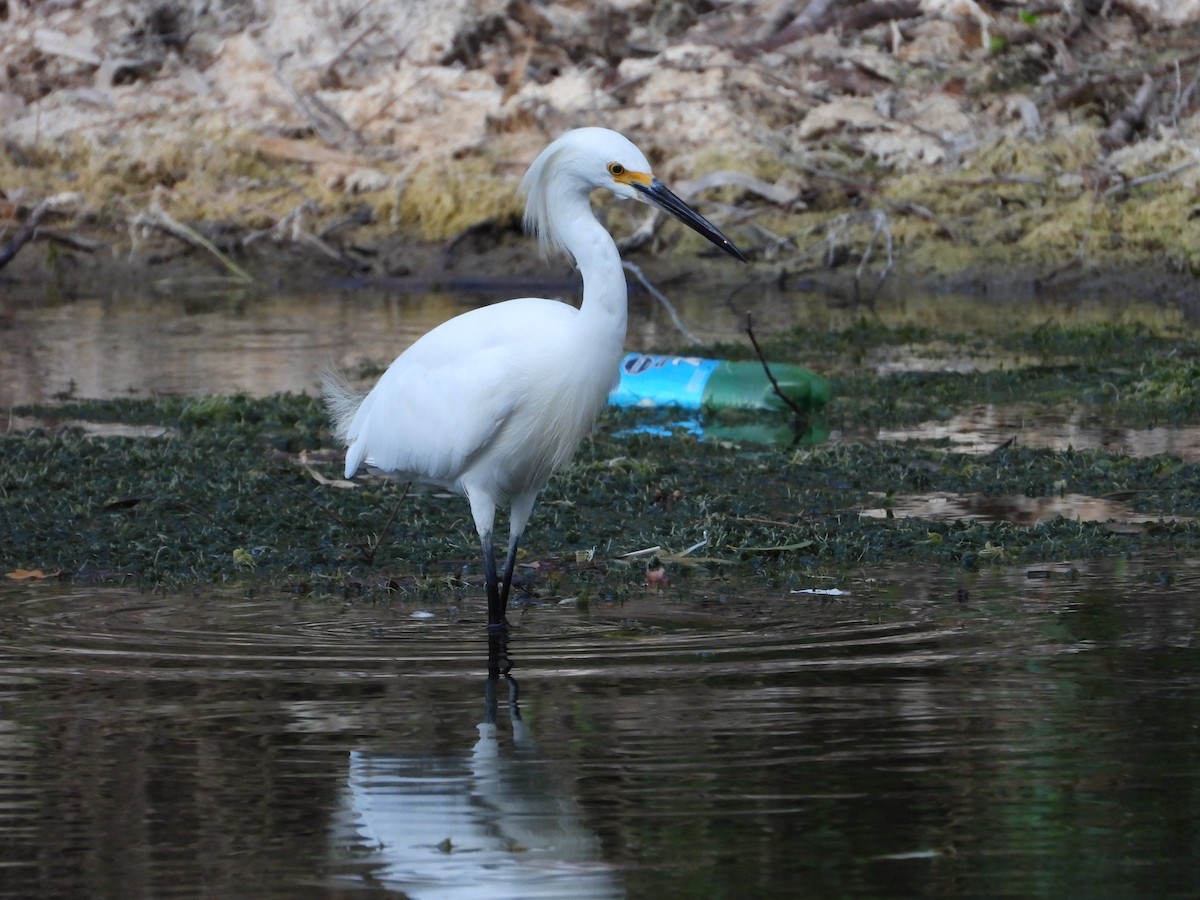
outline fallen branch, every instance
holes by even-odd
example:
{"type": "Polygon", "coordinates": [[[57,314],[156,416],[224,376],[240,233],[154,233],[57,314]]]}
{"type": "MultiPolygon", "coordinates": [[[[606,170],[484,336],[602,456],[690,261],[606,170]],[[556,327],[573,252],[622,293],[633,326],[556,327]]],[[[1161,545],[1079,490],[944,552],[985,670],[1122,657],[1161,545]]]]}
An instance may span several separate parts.
{"type": "Polygon", "coordinates": [[[1187,66],[1200,62],[1200,53],[1194,53],[1169,62],[1147,68],[1129,71],[1106,72],[1074,86],[1061,95],[1054,98],[1054,106],[1058,109],[1069,109],[1082,105],[1095,96],[1106,86],[1128,82],[1139,79],[1167,77],[1172,74],[1177,66],[1187,66]]]}
{"type": "Polygon", "coordinates": [[[695,195],[706,189],[733,186],[758,195],[781,207],[792,208],[798,200],[797,193],[744,172],[728,170],[721,170],[706,174],[696,179],[680,183],[676,186],[678,195],[689,200],[695,195]]]}
{"type": "Polygon", "coordinates": [[[915,215],[933,223],[939,227],[952,242],[959,243],[963,240],[956,230],[947,222],[926,207],[911,201],[885,201],[889,207],[898,212],[915,215]]]}
{"type": "Polygon", "coordinates": [[[38,230],[35,239],[60,244],[73,250],[90,253],[96,252],[105,248],[107,244],[103,241],[72,234],[67,234],[43,228],[38,230]]]}
{"type": "Polygon", "coordinates": [[[364,267],[343,251],[326,241],[321,237],[305,229],[303,217],[305,213],[315,213],[318,208],[314,200],[308,199],[297,205],[287,214],[279,219],[271,228],[252,232],[244,238],[243,245],[247,246],[264,237],[268,237],[278,243],[286,241],[306,247],[346,267],[352,271],[359,271],[364,267]]]}
{"type": "Polygon", "coordinates": [[[190,245],[208,252],[238,280],[247,283],[253,283],[256,279],[226,256],[210,241],[190,227],[179,222],[172,217],[155,202],[147,212],[138,214],[130,224],[134,227],[156,228],[190,245]]]}
{"type": "Polygon", "coordinates": [[[835,0],[813,0],[794,20],[776,34],[766,39],[739,49],[739,55],[746,57],[771,52],[805,37],[838,28],[848,33],[857,33],[879,23],[916,18],[921,15],[920,0],[872,0],[857,4],[843,4],[835,0]]]}
{"type": "Polygon", "coordinates": [[[282,57],[270,54],[261,45],[254,43],[261,55],[270,65],[276,81],[279,85],[291,98],[296,108],[309,123],[315,133],[328,145],[339,148],[343,145],[341,135],[348,136],[360,147],[366,144],[362,137],[339,114],[314,93],[301,94],[287,77],[281,66],[282,57]]]}
{"type": "Polygon", "coordinates": [[[41,221],[49,214],[78,202],[81,197],[80,193],[61,193],[44,199],[35,205],[16,230],[13,236],[0,250],[0,270],[13,259],[23,246],[34,237],[41,221]]]}

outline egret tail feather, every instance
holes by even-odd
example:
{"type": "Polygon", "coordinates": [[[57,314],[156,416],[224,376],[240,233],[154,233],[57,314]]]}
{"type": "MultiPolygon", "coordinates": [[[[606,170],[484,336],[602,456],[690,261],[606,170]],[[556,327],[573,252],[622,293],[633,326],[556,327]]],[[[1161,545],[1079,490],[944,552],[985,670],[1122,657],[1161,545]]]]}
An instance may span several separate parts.
{"type": "Polygon", "coordinates": [[[323,400],[332,420],[334,435],[341,444],[349,444],[349,430],[357,412],[366,395],[354,389],[340,370],[331,367],[325,369],[321,374],[323,400]]]}

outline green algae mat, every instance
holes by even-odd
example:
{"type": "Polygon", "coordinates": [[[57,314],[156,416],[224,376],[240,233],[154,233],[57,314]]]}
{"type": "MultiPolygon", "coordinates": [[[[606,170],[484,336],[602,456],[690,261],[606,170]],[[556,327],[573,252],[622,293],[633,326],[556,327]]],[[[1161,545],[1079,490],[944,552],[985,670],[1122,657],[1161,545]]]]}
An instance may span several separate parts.
{"type": "MultiPolygon", "coordinates": [[[[1121,447],[1036,446],[1037,421],[1069,417],[1080,434],[1187,432],[1200,418],[1200,339],[1185,329],[1122,325],[1041,328],[993,339],[863,323],[828,335],[786,335],[770,344],[768,354],[831,373],[834,395],[823,424],[833,437],[824,443],[739,444],[704,434],[712,419],[683,428],[669,415],[608,410],[571,465],[551,481],[533,515],[515,584],[528,600],[618,599],[647,589],[690,591],[803,588],[822,580],[899,562],[968,568],[1053,563],[1069,574],[1071,560],[1152,553],[1181,561],[1200,552],[1200,453],[1144,453],[1121,447]],[[912,513],[906,498],[931,495],[991,500],[1081,498],[1121,502],[1120,519],[1096,514],[1086,504],[1039,516],[912,513]],[[937,426],[981,404],[997,409],[1020,405],[1031,431],[967,451],[937,426]],[[964,371],[897,372],[871,362],[899,353],[977,360],[964,371]],[[905,440],[878,439],[897,428],[905,440]]],[[[15,426],[0,438],[0,566],[9,579],[54,578],[168,589],[224,583],[284,591],[481,599],[477,541],[465,501],[444,491],[371,478],[345,483],[323,410],[314,396],[278,395],[66,402],[12,410],[15,426]]]]}

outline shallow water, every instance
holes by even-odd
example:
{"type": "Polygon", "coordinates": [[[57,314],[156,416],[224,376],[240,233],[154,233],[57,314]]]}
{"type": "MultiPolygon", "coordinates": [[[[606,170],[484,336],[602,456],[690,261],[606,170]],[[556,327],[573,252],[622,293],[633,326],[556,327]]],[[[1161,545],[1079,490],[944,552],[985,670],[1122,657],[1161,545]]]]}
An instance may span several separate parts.
{"type": "Polygon", "coordinates": [[[869,518],[890,518],[913,517],[934,521],[975,520],[985,522],[1009,522],[1030,527],[1061,517],[1078,521],[1106,523],[1110,528],[1134,529],[1140,526],[1153,527],[1163,522],[1189,521],[1191,517],[1165,515],[1158,512],[1146,513],[1118,500],[1073,493],[1047,497],[1009,495],[959,494],[951,491],[925,494],[878,496],[881,506],[863,508],[859,514],[869,518]]]}
{"type": "Polygon", "coordinates": [[[1200,878],[1200,698],[1198,574],[1189,566],[1110,562],[1069,570],[997,570],[976,574],[881,571],[853,579],[842,596],[751,593],[647,595],[623,607],[524,612],[509,648],[519,700],[514,713],[507,680],[497,681],[494,719],[487,714],[487,642],[477,625],[459,625],[445,606],[359,605],[292,597],[165,596],[41,584],[0,588],[0,849],[3,897],[565,897],[1196,896],[1200,878]]]}
{"type": "MultiPolygon", "coordinates": [[[[1010,441],[1022,446],[1062,450],[1099,450],[1140,457],[1169,453],[1191,463],[1200,459],[1200,426],[1161,426],[1141,429],[1097,424],[1093,421],[1085,421],[1085,410],[1077,408],[1058,411],[1034,410],[1023,404],[979,404],[943,420],[923,422],[913,427],[875,429],[866,437],[883,441],[904,441],[908,440],[945,441],[956,453],[985,454],[1010,441]]],[[[863,435],[847,433],[834,435],[838,439],[852,439],[863,435]]]]}
{"type": "MultiPolygon", "coordinates": [[[[242,296],[232,291],[199,296],[196,284],[135,291],[98,285],[94,293],[59,299],[11,292],[0,295],[0,409],[64,398],[94,399],[166,395],[316,393],[323,368],[333,365],[355,376],[366,367],[375,372],[426,331],[464,310],[526,292],[573,299],[575,284],[570,272],[529,283],[461,282],[456,292],[432,291],[427,284],[399,285],[392,289],[330,289],[299,296],[242,296]]],[[[911,322],[948,331],[1028,327],[1029,321],[1073,323],[1119,320],[1179,324],[1184,311],[1126,295],[1066,301],[1050,296],[1004,298],[899,292],[869,307],[848,303],[819,285],[781,293],[770,284],[751,283],[707,295],[697,284],[663,285],[686,327],[706,342],[747,343],[744,330],[749,312],[760,337],[787,330],[844,328],[865,317],[897,326],[911,322]]],[[[833,431],[830,440],[946,440],[959,452],[986,453],[1011,440],[1030,447],[1105,449],[1137,455],[1171,453],[1192,461],[1200,457],[1200,430],[1188,426],[1129,429],[1086,422],[1080,409],[1034,412],[1021,405],[979,405],[945,420],[922,423],[916,427],[833,431]]],[[[964,354],[961,347],[947,347],[944,357],[902,347],[883,350],[851,366],[886,373],[929,371],[975,371],[1029,361],[964,354]]],[[[689,346],[664,309],[635,284],[631,287],[628,349],[639,350],[689,346]]],[[[72,422],[104,434],[161,435],[163,430],[72,422]]],[[[791,441],[791,430],[778,427],[747,439],[791,441]]],[[[29,428],[35,421],[8,417],[7,428],[29,428]]]]}
{"type": "MultiPolygon", "coordinates": [[[[531,293],[578,303],[576,275],[564,268],[541,280],[452,282],[442,291],[420,282],[373,288],[316,286],[312,293],[247,295],[233,289],[203,291],[203,283],[164,284],[134,288],[99,284],[68,297],[10,285],[0,291],[0,371],[0,407],[48,401],[61,394],[90,398],[171,394],[219,394],[241,391],[257,396],[315,388],[322,368],[333,363],[353,373],[363,364],[385,365],[423,333],[451,317],[473,307],[531,293]]],[[[1174,326],[1186,321],[1186,310],[1153,297],[1089,295],[1086,302],[1046,294],[1004,297],[910,291],[901,286],[869,305],[850,302],[838,290],[816,282],[779,291],[777,278],[753,277],[732,288],[704,284],[692,277],[658,283],[675,307],[685,328],[706,343],[736,343],[749,347],[745,332],[748,313],[759,338],[794,329],[821,333],[866,321],[895,326],[914,324],[950,334],[1028,329],[1031,322],[1073,324],[1121,321],[1174,326]]],[[[1032,362],[1018,357],[986,355],[957,346],[879,348],[850,366],[883,374],[931,371],[980,371],[1032,362]]],[[[646,351],[689,346],[665,310],[631,279],[627,349],[646,351]]]]}
{"type": "MultiPolygon", "coordinates": [[[[33,300],[0,296],[0,372],[0,407],[47,401],[63,395],[84,398],[245,392],[255,396],[316,390],[322,369],[333,364],[354,375],[363,365],[384,366],[422,334],[451,317],[476,306],[535,291],[573,301],[574,283],[568,276],[558,285],[481,285],[477,293],[455,293],[348,290],[318,292],[301,296],[230,297],[110,291],[56,302],[40,297],[33,300]]],[[[735,340],[743,336],[744,316],[713,297],[695,298],[681,307],[689,327],[708,340],[735,340]]],[[[647,347],[681,340],[663,310],[644,294],[632,295],[629,347],[647,347]]],[[[789,328],[796,324],[797,311],[785,309],[755,317],[763,328],[789,328]]]]}

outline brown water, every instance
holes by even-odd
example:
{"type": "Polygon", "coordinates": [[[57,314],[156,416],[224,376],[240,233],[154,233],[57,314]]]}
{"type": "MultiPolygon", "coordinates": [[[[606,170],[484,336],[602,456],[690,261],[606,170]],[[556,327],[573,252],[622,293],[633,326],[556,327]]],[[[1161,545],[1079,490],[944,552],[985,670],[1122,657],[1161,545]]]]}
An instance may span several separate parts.
{"type": "Polygon", "coordinates": [[[183,597],[38,585],[0,591],[0,894],[6,897],[632,897],[1192,897],[1200,890],[1200,637],[1200,584],[1193,566],[1162,579],[1153,563],[1105,563],[1065,577],[1044,571],[865,573],[835,599],[793,594],[659,595],[623,608],[533,610],[522,619],[509,648],[520,693],[516,719],[503,678],[494,715],[485,710],[487,641],[444,607],[360,606],[282,596],[250,599],[206,593],[183,597]]]}
{"type": "MultiPolygon", "coordinates": [[[[0,407],[50,400],[61,395],[89,398],[167,394],[226,394],[241,391],[257,396],[283,392],[316,391],[321,370],[332,363],[354,374],[363,364],[386,365],[416,338],[448,318],[479,305],[513,297],[520,285],[463,294],[362,291],[323,292],[299,297],[191,297],[172,294],[105,292],[98,296],[59,301],[0,298],[0,407]]],[[[707,340],[744,340],[745,314],[712,296],[680,306],[689,328],[707,340]]],[[[633,294],[629,346],[633,348],[684,342],[661,307],[645,295],[633,294]]],[[[761,328],[789,328],[797,324],[798,311],[785,308],[754,315],[761,328]]],[[[561,296],[572,300],[572,282],[561,284],[561,296]]]]}
{"type": "MultiPolygon", "coordinates": [[[[317,392],[322,369],[333,364],[354,376],[364,365],[382,367],[426,331],[464,310],[526,291],[573,297],[570,276],[551,284],[476,285],[473,293],[350,289],[290,297],[199,296],[169,289],[135,292],[98,288],[95,295],[53,300],[16,294],[0,297],[0,409],[62,398],[248,393],[257,396],[283,392],[317,392]]],[[[743,331],[748,311],[760,336],[779,329],[845,327],[865,315],[891,324],[915,323],[948,329],[1028,327],[1029,321],[1085,322],[1118,319],[1174,324],[1184,321],[1182,311],[1127,298],[1094,298],[1085,304],[1035,298],[981,301],[978,297],[912,295],[893,299],[869,309],[840,302],[819,292],[779,294],[767,285],[704,297],[693,287],[680,291],[675,303],[686,328],[708,342],[748,343],[743,331]]],[[[1171,453],[1187,460],[1200,459],[1200,429],[1185,426],[1127,429],[1084,422],[1081,410],[1033,411],[1023,406],[981,404],[950,418],[907,428],[834,431],[831,440],[947,440],[960,452],[985,453],[1010,440],[1037,447],[1114,450],[1135,455],[1171,453]]],[[[945,357],[932,358],[927,349],[890,348],[856,364],[881,372],[944,370],[971,371],[1028,361],[959,355],[962,348],[947,346],[945,357]]],[[[628,348],[688,347],[662,307],[635,287],[631,302],[628,348]]],[[[163,430],[103,424],[100,433],[156,436],[163,430]]],[[[6,427],[27,427],[34,422],[10,418],[6,427]]]]}
{"type": "Polygon", "coordinates": [[[1136,510],[1129,504],[1115,499],[1070,493],[1047,497],[1031,497],[1020,495],[959,494],[951,492],[925,494],[878,496],[880,506],[863,508],[859,514],[869,518],[915,517],[933,521],[974,520],[989,522],[1010,522],[1029,527],[1061,517],[1082,521],[1107,523],[1111,528],[1131,528],[1173,521],[1188,521],[1192,518],[1136,510]]]}
{"type": "MultiPolygon", "coordinates": [[[[1191,463],[1200,459],[1200,426],[1160,426],[1142,429],[1099,425],[1084,420],[1085,412],[1080,408],[1048,412],[1017,403],[1007,405],[979,404],[946,419],[924,422],[912,427],[875,429],[866,437],[884,441],[945,440],[956,453],[987,454],[1006,441],[1013,440],[1019,445],[1060,450],[1102,450],[1136,456],[1171,454],[1191,463]]],[[[835,435],[836,439],[850,439],[861,435],[848,433],[835,435]]]]}
{"type": "MultiPolygon", "coordinates": [[[[0,407],[48,401],[62,395],[89,398],[167,394],[220,394],[242,391],[255,395],[316,390],[322,368],[333,363],[354,374],[363,364],[385,365],[424,332],[465,309],[529,292],[575,300],[572,274],[564,272],[561,281],[541,284],[476,284],[471,292],[439,293],[417,288],[324,290],[301,296],[196,295],[196,284],[135,291],[98,285],[93,291],[66,298],[0,288],[0,407]]],[[[952,333],[982,329],[1028,328],[1031,322],[1082,323],[1117,320],[1176,325],[1185,319],[1183,310],[1127,297],[1064,301],[1051,297],[1002,298],[902,292],[870,307],[851,304],[820,288],[782,293],[767,279],[706,295],[696,283],[658,284],[675,305],[686,328],[704,341],[748,344],[744,330],[750,312],[758,336],[799,328],[819,332],[847,327],[863,318],[895,325],[914,323],[952,333]]],[[[652,350],[689,346],[662,307],[635,285],[631,292],[628,350],[652,350]]],[[[946,356],[930,359],[927,349],[889,349],[852,364],[880,372],[987,369],[999,362],[948,347],[946,356]]],[[[963,421],[936,425],[949,433],[973,432],[975,422],[1007,430],[1029,424],[1020,411],[980,407],[963,421]]],[[[1022,361],[1008,357],[1000,362],[1010,366],[1022,361]]]]}

